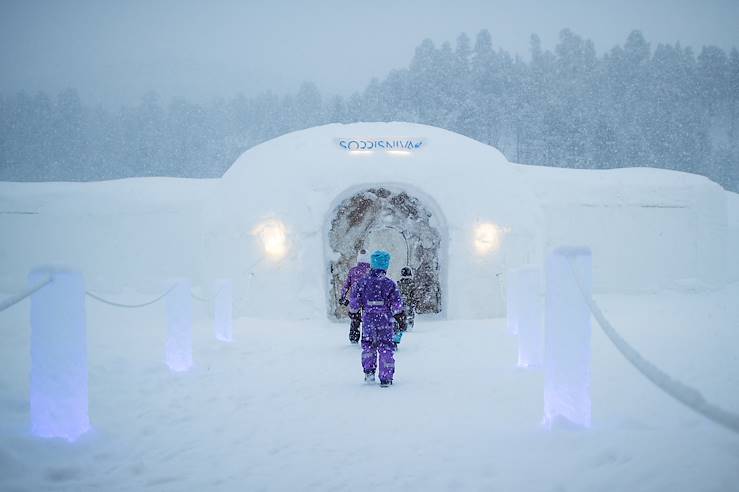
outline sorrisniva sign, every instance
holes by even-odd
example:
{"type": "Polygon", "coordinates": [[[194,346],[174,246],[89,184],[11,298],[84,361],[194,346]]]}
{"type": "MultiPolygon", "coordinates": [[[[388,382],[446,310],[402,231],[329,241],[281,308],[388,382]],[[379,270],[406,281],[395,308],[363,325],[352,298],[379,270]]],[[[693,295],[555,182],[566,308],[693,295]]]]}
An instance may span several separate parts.
{"type": "Polygon", "coordinates": [[[337,144],[342,150],[349,151],[378,151],[382,152],[395,151],[412,152],[420,150],[425,144],[425,140],[421,138],[407,137],[383,137],[381,138],[341,138],[336,140],[337,144]]]}

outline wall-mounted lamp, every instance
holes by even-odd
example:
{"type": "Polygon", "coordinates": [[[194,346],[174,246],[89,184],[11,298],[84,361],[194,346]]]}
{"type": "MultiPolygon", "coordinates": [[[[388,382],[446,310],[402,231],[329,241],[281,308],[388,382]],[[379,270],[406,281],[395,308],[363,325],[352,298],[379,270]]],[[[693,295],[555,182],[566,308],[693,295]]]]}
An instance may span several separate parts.
{"type": "Polygon", "coordinates": [[[274,260],[279,260],[286,255],[288,247],[287,242],[287,234],[285,225],[280,221],[275,219],[271,219],[257,225],[252,231],[253,235],[258,236],[262,243],[266,255],[274,260]]]}
{"type": "Polygon", "coordinates": [[[499,249],[501,242],[501,236],[505,231],[493,223],[481,223],[476,226],[474,232],[474,244],[476,252],[480,255],[484,255],[499,249]]]}

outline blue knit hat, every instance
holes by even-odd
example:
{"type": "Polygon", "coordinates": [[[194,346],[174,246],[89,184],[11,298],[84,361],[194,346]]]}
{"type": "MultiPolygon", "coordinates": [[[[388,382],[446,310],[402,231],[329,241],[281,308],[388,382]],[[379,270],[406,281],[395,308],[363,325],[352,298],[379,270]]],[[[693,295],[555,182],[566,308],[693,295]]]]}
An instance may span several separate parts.
{"type": "Polygon", "coordinates": [[[387,270],[389,266],[390,262],[390,255],[388,252],[381,250],[377,250],[372,253],[371,258],[371,268],[378,270],[387,270]]]}

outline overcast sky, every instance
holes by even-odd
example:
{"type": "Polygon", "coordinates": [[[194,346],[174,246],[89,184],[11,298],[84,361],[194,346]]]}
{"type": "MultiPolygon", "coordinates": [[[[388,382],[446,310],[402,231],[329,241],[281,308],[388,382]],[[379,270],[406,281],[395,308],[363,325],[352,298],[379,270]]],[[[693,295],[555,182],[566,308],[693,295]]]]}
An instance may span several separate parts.
{"type": "Polygon", "coordinates": [[[322,91],[347,94],[362,89],[373,76],[383,77],[391,68],[406,67],[417,45],[427,36],[436,42],[453,41],[461,31],[472,37],[482,28],[491,30],[495,46],[527,57],[529,34],[538,33],[547,49],[555,46],[558,32],[566,27],[594,41],[599,53],[621,43],[632,29],[641,29],[652,44],[677,42],[697,48],[711,43],[727,49],[739,45],[739,0],[521,0],[515,1],[473,0],[275,1],[225,0],[221,1],[27,0],[0,0],[0,92],[47,90],[54,93],[66,87],[76,87],[85,102],[113,105],[135,101],[146,91],[155,90],[165,97],[182,96],[198,101],[271,90],[278,93],[295,90],[304,79],[315,82],[322,91]]]}

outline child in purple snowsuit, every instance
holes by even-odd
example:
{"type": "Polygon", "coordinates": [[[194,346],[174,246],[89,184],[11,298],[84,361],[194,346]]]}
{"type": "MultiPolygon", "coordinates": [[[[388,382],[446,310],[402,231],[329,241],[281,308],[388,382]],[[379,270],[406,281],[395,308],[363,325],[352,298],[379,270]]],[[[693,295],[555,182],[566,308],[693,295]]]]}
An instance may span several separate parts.
{"type": "MultiPolygon", "coordinates": [[[[351,268],[345,281],[342,288],[340,300],[340,304],[347,306],[349,302],[347,297],[351,292],[354,286],[364,277],[370,272],[370,266],[367,253],[365,249],[361,249],[357,258],[357,265],[351,268]]],[[[358,343],[360,338],[360,329],[361,317],[350,315],[351,322],[350,325],[349,338],[351,343],[358,343]]]]}
{"type": "Polygon", "coordinates": [[[365,381],[373,382],[379,354],[379,372],[380,386],[385,387],[392,384],[395,364],[393,353],[394,352],[393,331],[394,326],[393,317],[397,321],[401,329],[405,330],[405,316],[403,302],[398,288],[394,281],[387,277],[386,273],[390,260],[390,254],[384,251],[375,251],[371,257],[371,272],[352,289],[349,310],[350,316],[356,317],[362,311],[363,332],[362,337],[362,364],[365,375],[365,381]]]}

